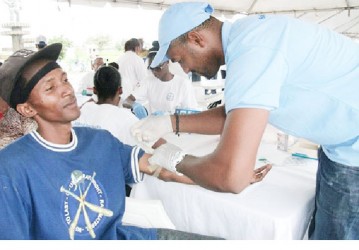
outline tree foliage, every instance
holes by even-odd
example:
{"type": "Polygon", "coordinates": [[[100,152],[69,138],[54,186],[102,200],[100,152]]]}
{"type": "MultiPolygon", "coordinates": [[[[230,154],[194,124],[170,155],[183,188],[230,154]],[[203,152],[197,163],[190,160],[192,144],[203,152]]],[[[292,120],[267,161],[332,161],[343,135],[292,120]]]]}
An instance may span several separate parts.
{"type": "Polygon", "coordinates": [[[73,42],[69,39],[65,37],[62,35],[54,37],[50,38],[48,44],[57,43],[62,43],[63,47],[62,46],[62,50],[59,56],[59,60],[62,60],[65,56],[68,49],[72,46],[73,42]]]}

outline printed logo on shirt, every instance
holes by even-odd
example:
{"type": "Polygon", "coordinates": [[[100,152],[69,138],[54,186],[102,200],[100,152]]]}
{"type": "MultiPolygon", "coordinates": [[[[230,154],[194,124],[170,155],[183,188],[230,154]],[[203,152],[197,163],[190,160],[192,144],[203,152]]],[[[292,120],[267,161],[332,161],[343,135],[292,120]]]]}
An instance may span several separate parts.
{"type": "Polygon", "coordinates": [[[266,16],[262,14],[263,15],[259,15],[258,19],[265,19],[266,17],[266,16]]]}
{"type": "Polygon", "coordinates": [[[166,99],[168,101],[173,101],[174,99],[174,93],[171,93],[171,92],[167,94],[166,99]]]}
{"type": "Polygon", "coordinates": [[[100,184],[96,182],[95,178],[96,174],[95,172],[91,175],[87,175],[77,169],[71,173],[71,180],[67,187],[61,186],[60,191],[64,194],[63,207],[63,217],[66,224],[68,226],[69,238],[74,240],[75,234],[80,235],[86,235],[90,234],[92,238],[96,238],[95,229],[105,217],[113,217],[113,212],[105,207],[106,203],[106,197],[100,184]]]}

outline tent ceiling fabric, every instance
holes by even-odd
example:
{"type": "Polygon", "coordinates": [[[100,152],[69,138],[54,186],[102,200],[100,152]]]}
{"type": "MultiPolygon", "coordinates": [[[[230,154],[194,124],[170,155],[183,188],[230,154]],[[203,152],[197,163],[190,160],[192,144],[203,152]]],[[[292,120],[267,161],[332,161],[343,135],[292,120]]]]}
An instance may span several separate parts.
{"type": "MultiPolygon", "coordinates": [[[[215,15],[219,16],[223,15],[229,17],[238,14],[250,15],[253,14],[268,14],[272,13],[289,15],[301,19],[318,23],[350,37],[359,39],[359,0],[207,0],[215,9],[215,15]]],[[[114,7],[119,7],[124,6],[131,7],[140,6],[145,9],[166,9],[168,6],[178,2],[183,2],[187,0],[56,0],[59,2],[67,2],[70,4],[82,4],[98,6],[103,6],[108,2],[114,7]]]]}

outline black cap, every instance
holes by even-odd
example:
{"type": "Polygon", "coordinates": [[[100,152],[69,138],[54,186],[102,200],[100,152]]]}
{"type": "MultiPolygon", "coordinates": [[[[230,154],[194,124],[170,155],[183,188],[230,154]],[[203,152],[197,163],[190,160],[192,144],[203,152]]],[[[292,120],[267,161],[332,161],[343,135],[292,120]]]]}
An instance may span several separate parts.
{"type": "Polygon", "coordinates": [[[17,51],[6,60],[0,68],[0,96],[10,105],[10,100],[11,94],[14,88],[15,84],[21,75],[23,70],[27,65],[36,60],[41,59],[47,59],[55,61],[57,60],[61,51],[62,47],[62,43],[55,43],[45,47],[41,50],[37,51],[22,49],[17,51]]]}

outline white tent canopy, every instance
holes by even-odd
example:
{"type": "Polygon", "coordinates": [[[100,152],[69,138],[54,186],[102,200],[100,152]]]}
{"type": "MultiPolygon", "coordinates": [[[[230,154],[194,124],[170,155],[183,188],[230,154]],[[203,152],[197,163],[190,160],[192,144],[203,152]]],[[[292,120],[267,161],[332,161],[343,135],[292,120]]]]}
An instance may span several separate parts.
{"type": "MultiPolygon", "coordinates": [[[[338,32],[353,38],[359,39],[359,0],[207,0],[215,9],[215,15],[223,15],[229,18],[236,14],[242,14],[246,15],[257,14],[267,14],[272,13],[290,15],[297,18],[310,21],[315,22],[328,27],[338,32]]],[[[182,2],[185,0],[56,0],[59,2],[68,2],[69,5],[76,4],[81,4],[99,6],[103,6],[109,3],[112,7],[137,6],[146,9],[166,9],[168,6],[178,2],[182,2]]]]}

